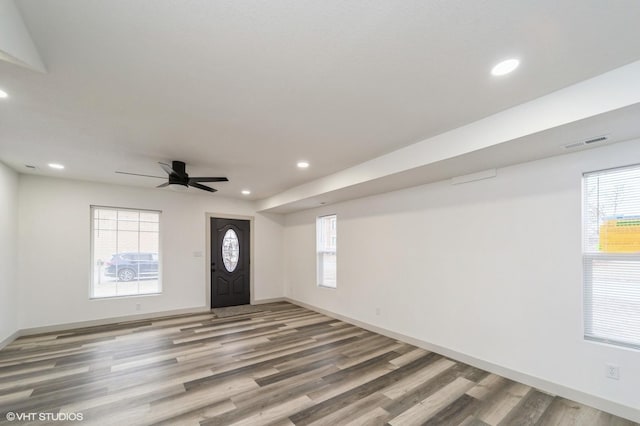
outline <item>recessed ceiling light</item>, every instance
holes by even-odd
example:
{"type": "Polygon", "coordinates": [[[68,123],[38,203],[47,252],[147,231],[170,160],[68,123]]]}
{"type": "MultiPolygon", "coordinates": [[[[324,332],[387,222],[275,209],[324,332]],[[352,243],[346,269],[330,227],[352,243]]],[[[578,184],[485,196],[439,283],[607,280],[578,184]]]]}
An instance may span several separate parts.
{"type": "Polygon", "coordinates": [[[250,195],[251,193],[251,191],[249,190],[245,190],[247,189],[243,190],[240,192],[244,195],[250,195]]]}
{"type": "Polygon", "coordinates": [[[47,165],[51,168],[61,170],[65,168],[65,166],[60,164],[54,163],[50,163],[47,165]]]}
{"type": "Polygon", "coordinates": [[[6,98],[8,97],[8,93],[1,89],[0,90],[0,98],[6,98]]]}
{"type": "Polygon", "coordinates": [[[307,168],[309,167],[309,163],[305,161],[300,161],[297,163],[297,167],[300,168],[307,168]]]}
{"type": "Polygon", "coordinates": [[[512,59],[508,59],[501,62],[495,65],[491,70],[491,74],[495,76],[500,76],[508,74],[515,70],[519,66],[520,60],[513,58],[512,59]]]}

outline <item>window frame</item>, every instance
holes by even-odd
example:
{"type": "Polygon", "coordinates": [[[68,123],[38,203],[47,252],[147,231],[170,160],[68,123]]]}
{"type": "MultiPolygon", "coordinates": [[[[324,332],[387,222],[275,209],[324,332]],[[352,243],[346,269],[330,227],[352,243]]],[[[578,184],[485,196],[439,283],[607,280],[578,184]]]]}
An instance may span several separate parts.
{"type": "MultiPolygon", "coordinates": [[[[126,298],[133,298],[149,296],[155,296],[163,294],[162,271],[162,210],[136,208],[99,205],[90,205],[90,234],[89,283],[88,294],[89,300],[102,300],[126,298]],[[94,212],[101,209],[105,210],[126,211],[130,211],[142,213],[158,213],[158,252],[154,254],[158,263],[157,288],[156,292],[128,294],[124,295],[102,296],[96,296],[94,291],[96,271],[97,264],[94,258],[95,250],[95,223],[94,212]]],[[[152,262],[155,257],[152,255],[152,262]]],[[[131,261],[135,261],[132,256],[131,261]]]]}
{"type": "Polygon", "coordinates": [[[316,219],[316,242],[315,246],[316,260],[316,283],[317,287],[329,289],[337,289],[337,214],[334,213],[317,216],[316,219]],[[323,277],[325,276],[324,269],[325,264],[320,258],[326,253],[334,253],[336,260],[335,282],[334,285],[327,284],[323,277]],[[323,239],[326,240],[335,241],[334,251],[320,250],[320,244],[323,239]],[[324,230],[321,224],[328,219],[328,229],[335,232],[335,235],[326,235],[326,238],[323,238],[324,234],[324,230]]]}
{"type": "MultiPolygon", "coordinates": [[[[581,234],[582,244],[581,248],[582,266],[582,313],[583,337],[584,341],[607,344],[623,349],[640,349],[640,339],[634,342],[625,340],[612,334],[607,335],[594,332],[594,312],[596,304],[594,300],[594,262],[631,262],[639,264],[636,268],[640,271],[640,253],[608,252],[595,251],[589,247],[589,243],[587,236],[587,226],[593,226],[593,222],[588,219],[590,205],[587,192],[587,179],[595,175],[601,175],[606,173],[640,168],[640,164],[631,164],[629,165],[589,171],[582,174],[582,184],[581,193],[582,203],[581,234]]],[[[598,229],[602,226],[598,220],[598,229]]],[[[599,244],[601,244],[600,235],[598,235],[599,244]]],[[[598,203],[601,197],[598,193],[598,203]]],[[[628,275],[620,275],[626,278],[628,275]]]]}

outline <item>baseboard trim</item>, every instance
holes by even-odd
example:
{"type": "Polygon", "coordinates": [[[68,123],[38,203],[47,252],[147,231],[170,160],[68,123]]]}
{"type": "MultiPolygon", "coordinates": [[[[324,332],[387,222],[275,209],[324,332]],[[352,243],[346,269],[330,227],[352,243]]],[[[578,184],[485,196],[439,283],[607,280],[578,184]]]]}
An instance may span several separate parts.
{"type": "Polygon", "coordinates": [[[514,370],[440,346],[358,320],[303,302],[285,296],[284,300],[296,305],[300,306],[379,334],[408,343],[413,345],[445,356],[452,359],[536,388],[545,392],[575,401],[635,422],[640,423],[640,410],[627,406],[556,383],[534,376],[514,370]]]}
{"type": "Polygon", "coordinates": [[[35,327],[19,330],[19,337],[43,333],[62,331],[79,328],[113,324],[134,321],[159,318],[163,317],[195,313],[206,312],[210,311],[209,307],[203,306],[203,307],[179,309],[149,313],[106,318],[102,319],[52,325],[50,326],[35,327]]]}
{"type": "Polygon", "coordinates": [[[287,301],[286,298],[282,297],[278,297],[276,298],[262,299],[258,300],[254,300],[252,304],[254,305],[258,305],[272,303],[282,302],[287,301]]]}
{"type": "Polygon", "coordinates": [[[20,330],[18,330],[13,333],[1,341],[0,342],[0,350],[1,350],[6,346],[22,335],[20,330]]]}

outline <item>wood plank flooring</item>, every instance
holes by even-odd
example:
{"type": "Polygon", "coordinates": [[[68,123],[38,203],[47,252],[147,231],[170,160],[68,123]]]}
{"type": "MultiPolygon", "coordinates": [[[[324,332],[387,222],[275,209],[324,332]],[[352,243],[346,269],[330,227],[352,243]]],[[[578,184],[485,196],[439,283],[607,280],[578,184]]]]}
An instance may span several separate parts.
{"type": "MultiPolygon", "coordinates": [[[[288,303],[262,305],[263,311],[229,318],[218,318],[209,313],[170,317],[29,336],[18,339],[0,352],[0,424],[29,424],[29,421],[6,421],[5,413],[49,413],[56,414],[81,413],[83,421],[67,424],[126,425],[164,424],[169,425],[387,425],[614,425],[626,426],[634,423],[577,403],[557,397],[407,344],[365,330],[288,303]]],[[[35,418],[32,424],[46,424],[35,418]]]]}

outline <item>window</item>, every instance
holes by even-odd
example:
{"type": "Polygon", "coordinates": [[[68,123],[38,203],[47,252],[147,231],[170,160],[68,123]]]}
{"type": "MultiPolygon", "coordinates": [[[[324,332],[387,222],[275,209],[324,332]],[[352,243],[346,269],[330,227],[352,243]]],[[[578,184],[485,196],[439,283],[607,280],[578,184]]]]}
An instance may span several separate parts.
{"type": "Polygon", "coordinates": [[[583,182],[583,238],[584,310],[585,338],[628,347],[640,348],[640,165],[600,171],[585,174],[583,182]]]}
{"type": "Polygon", "coordinates": [[[317,217],[316,228],[317,234],[316,238],[317,252],[317,281],[319,286],[336,288],[336,274],[337,270],[336,257],[337,229],[337,215],[331,215],[327,216],[317,217]]]}
{"type": "Polygon", "coordinates": [[[159,231],[160,211],[153,211],[91,206],[92,277],[90,294],[92,298],[98,298],[160,293],[159,231]]]}
{"type": "Polygon", "coordinates": [[[223,237],[222,252],[223,263],[225,268],[228,272],[233,272],[236,268],[238,264],[239,258],[239,241],[236,232],[232,229],[228,229],[223,237]]]}

